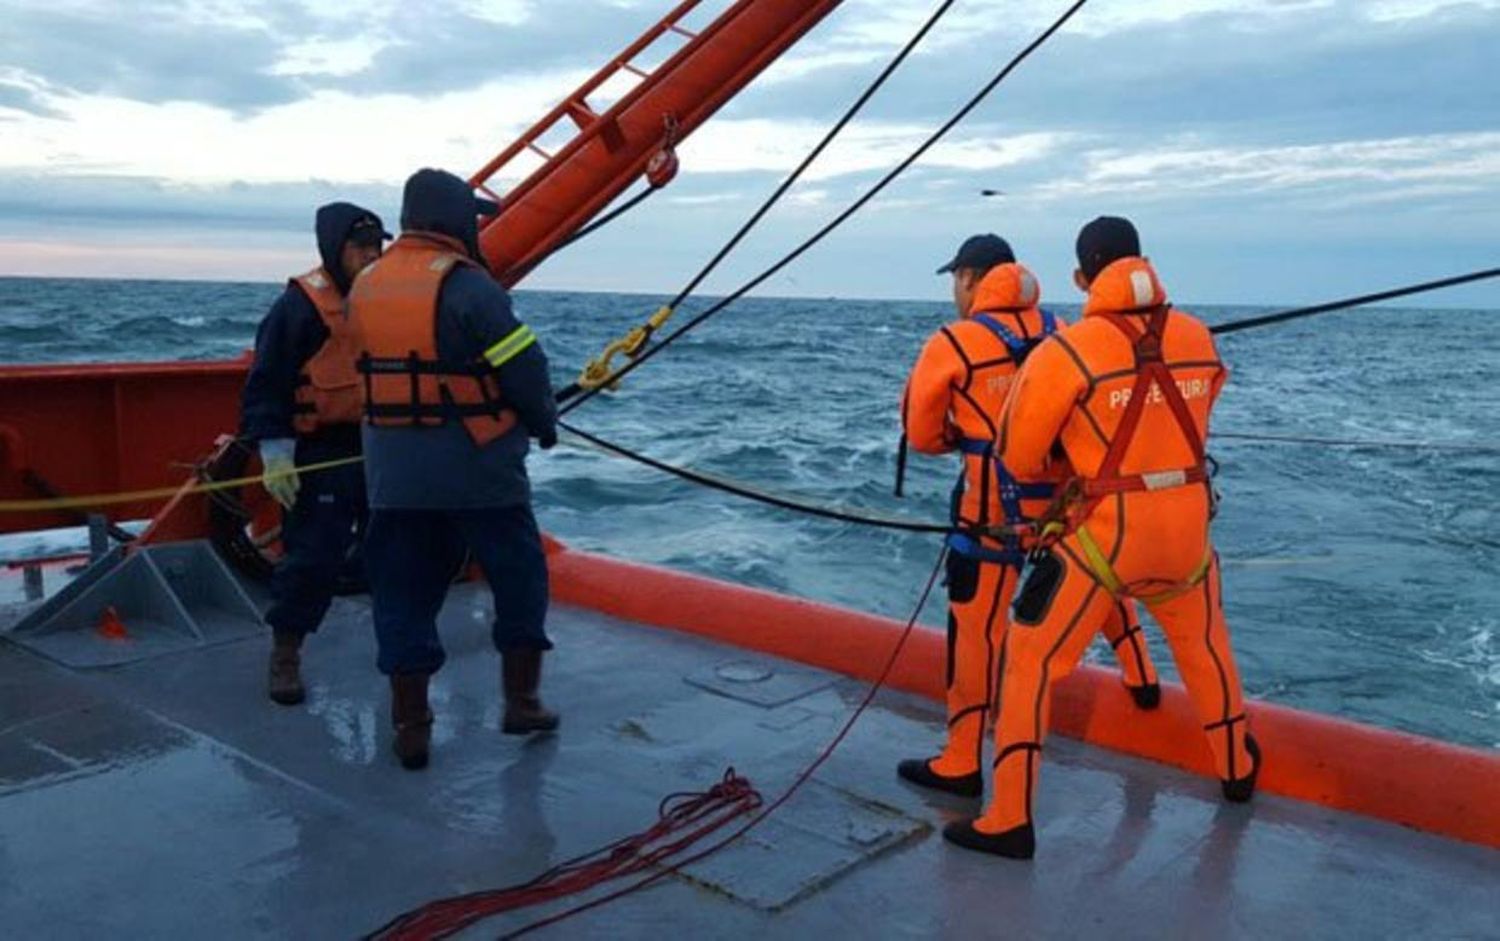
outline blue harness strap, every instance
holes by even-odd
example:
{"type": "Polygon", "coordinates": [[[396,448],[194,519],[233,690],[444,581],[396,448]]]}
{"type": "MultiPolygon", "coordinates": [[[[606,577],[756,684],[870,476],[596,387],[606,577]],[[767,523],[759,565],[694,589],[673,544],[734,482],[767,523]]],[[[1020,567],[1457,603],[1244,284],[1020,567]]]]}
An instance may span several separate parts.
{"type": "MultiPolygon", "coordinates": [[[[1000,502],[1008,521],[1024,521],[1020,504],[1023,499],[1052,499],[1055,494],[1055,484],[1020,483],[996,457],[995,468],[1000,502]]],[[[989,329],[1006,347],[1013,361],[1019,367],[1035,347],[1057,330],[1057,319],[1050,311],[1042,310],[1042,330],[1034,338],[1022,338],[986,313],[975,315],[972,319],[989,329]]]]}
{"type": "Polygon", "coordinates": [[[1013,361],[1019,367],[1030,353],[1042,340],[1056,332],[1057,327],[1056,318],[1050,311],[1042,310],[1042,329],[1035,338],[1023,338],[986,313],[975,314],[971,319],[990,330],[1006,347],[1013,361]]]}
{"type": "MultiPolygon", "coordinates": [[[[994,463],[999,499],[1007,521],[1023,522],[1028,519],[1022,514],[1021,500],[1052,499],[1055,494],[1055,485],[1051,483],[1023,483],[1017,480],[996,457],[994,463]]],[[[985,327],[1004,344],[1012,360],[1018,368],[1037,345],[1057,330],[1057,319],[1051,312],[1042,310],[1042,330],[1033,338],[1023,338],[986,313],[975,314],[971,319],[985,327]]],[[[968,558],[1020,567],[1027,559],[1027,553],[1020,548],[1017,536],[1004,537],[1004,548],[997,549],[984,546],[979,539],[966,533],[952,533],[946,538],[950,550],[968,558]]],[[[987,457],[992,455],[994,442],[984,439],[962,438],[957,447],[963,454],[987,457]]],[[[963,480],[961,475],[958,487],[962,487],[963,480]]],[[[955,519],[957,502],[955,498],[955,519]]]]}
{"type": "Polygon", "coordinates": [[[977,538],[965,533],[950,533],[946,540],[950,550],[962,556],[980,561],[1014,566],[1018,568],[1026,561],[1028,554],[1017,547],[1008,546],[1002,549],[997,549],[984,546],[977,538]]]}

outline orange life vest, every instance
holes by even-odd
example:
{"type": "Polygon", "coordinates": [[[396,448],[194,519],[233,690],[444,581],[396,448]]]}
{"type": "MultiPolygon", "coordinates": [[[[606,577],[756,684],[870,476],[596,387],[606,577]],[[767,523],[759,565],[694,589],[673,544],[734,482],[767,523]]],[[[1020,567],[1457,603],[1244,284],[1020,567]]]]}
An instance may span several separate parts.
{"type": "Polygon", "coordinates": [[[295,394],[293,425],[298,434],[309,434],[329,425],[358,423],[361,415],[360,381],[355,363],[358,353],[350,333],[344,298],[325,269],[319,267],[292,279],[314,305],[329,335],[327,340],[304,365],[295,394]]]}
{"type": "Polygon", "coordinates": [[[380,258],[357,277],[349,295],[350,319],[358,351],[357,370],[361,375],[365,420],[376,427],[435,427],[460,419],[477,445],[483,446],[511,431],[519,421],[514,411],[505,407],[492,367],[480,356],[463,363],[440,359],[437,349],[437,311],[441,286],[448,275],[459,266],[474,264],[458,240],[429,231],[403,233],[380,258]]]}

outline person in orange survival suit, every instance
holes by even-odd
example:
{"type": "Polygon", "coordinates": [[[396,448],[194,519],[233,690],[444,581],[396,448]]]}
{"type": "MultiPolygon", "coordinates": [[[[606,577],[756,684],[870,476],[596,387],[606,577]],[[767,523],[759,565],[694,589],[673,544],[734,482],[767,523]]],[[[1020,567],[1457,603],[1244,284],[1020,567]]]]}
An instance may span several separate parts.
{"type": "MultiPolygon", "coordinates": [[[[959,321],[942,327],[926,344],[909,378],[903,404],[903,430],[912,447],[925,454],[940,454],[958,450],[963,456],[963,469],[954,492],[951,517],[959,531],[949,536],[948,595],[947,743],[936,757],[901,761],[897,774],[915,784],[969,797],[982,794],[981,750],[996,694],[1009,606],[1025,556],[1021,543],[984,534],[986,528],[1020,521],[1045,509],[1053,497],[1055,481],[1021,484],[993,461],[996,425],[1014,375],[1033,347],[1056,329],[1056,317],[1037,308],[1041,292],[1036,278],[1016,260],[1008,243],[991,233],[969,238],[939,274],[951,273],[959,321]]],[[[1126,685],[1142,708],[1155,708],[1161,692],[1132,606],[1122,601],[1105,628],[1122,663],[1126,685]]]]}
{"type": "Polygon", "coordinates": [[[1226,800],[1249,801],[1262,759],[1254,739],[1248,736],[1240,683],[1223,616],[1219,564],[1208,535],[1213,502],[1204,446],[1211,410],[1227,376],[1206,325],[1171,307],[1130,221],[1105,216],[1086,225],[1077,239],[1078,282],[1089,293],[1082,320],[1037,348],[1020,374],[1003,415],[998,442],[1000,463],[1023,479],[1046,473],[1055,445],[1060,445],[1076,474],[1069,487],[1074,496],[1058,542],[1035,556],[1014,608],[1001,685],[992,799],[981,817],[948,825],[944,837],[962,847],[1023,860],[1035,854],[1032,801],[1048,719],[1050,685],[1070,672],[1122,597],[1141,600],[1160,623],[1209,740],[1226,800]]]}

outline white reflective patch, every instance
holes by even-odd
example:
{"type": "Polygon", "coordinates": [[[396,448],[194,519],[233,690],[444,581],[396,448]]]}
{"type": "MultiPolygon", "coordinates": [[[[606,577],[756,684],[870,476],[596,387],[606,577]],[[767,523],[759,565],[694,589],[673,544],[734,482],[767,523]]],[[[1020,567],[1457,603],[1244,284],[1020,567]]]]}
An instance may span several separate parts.
{"type": "Polygon", "coordinates": [[[309,277],[309,281],[314,288],[321,289],[327,286],[328,282],[321,272],[315,272],[309,277]]]}
{"type": "Polygon", "coordinates": [[[1020,276],[1020,303],[1025,306],[1032,306],[1038,301],[1039,289],[1035,277],[1029,272],[1023,271],[1020,276]]]}
{"type": "Polygon", "coordinates": [[[1143,307],[1151,304],[1155,299],[1155,291],[1153,281],[1149,272],[1138,270],[1131,273],[1131,282],[1134,298],[1135,307],[1143,307]]]}
{"type": "Polygon", "coordinates": [[[1148,491],[1152,491],[1182,486],[1187,483],[1186,471],[1179,470],[1141,474],[1141,477],[1148,491]]]}

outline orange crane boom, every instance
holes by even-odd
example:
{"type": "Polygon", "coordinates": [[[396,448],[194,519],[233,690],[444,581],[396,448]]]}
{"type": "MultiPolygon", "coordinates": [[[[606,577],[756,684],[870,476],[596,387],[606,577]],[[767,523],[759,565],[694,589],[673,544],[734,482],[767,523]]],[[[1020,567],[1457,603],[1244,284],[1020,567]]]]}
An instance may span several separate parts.
{"type": "Polygon", "coordinates": [[[472,185],[500,201],[502,211],[483,226],[479,246],[493,272],[508,286],[513,285],[631,184],[645,174],[652,186],[664,185],[676,170],[674,145],[684,139],[839,4],[840,0],[739,0],[697,33],[681,25],[703,0],[685,0],[581,86],[540,121],[471,177],[472,185]],[[502,195],[492,184],[526,154],[542,159],[542,165],[502,195]],[[590,105],[589,98],[629,75],[639,82],[602,114],[590,105]],[[653,70],[639,68],[635,62],[667,42],[687,41],[653,70]],[[574,131],[562,146],[548,151],[543,142],[574,131]]]}

